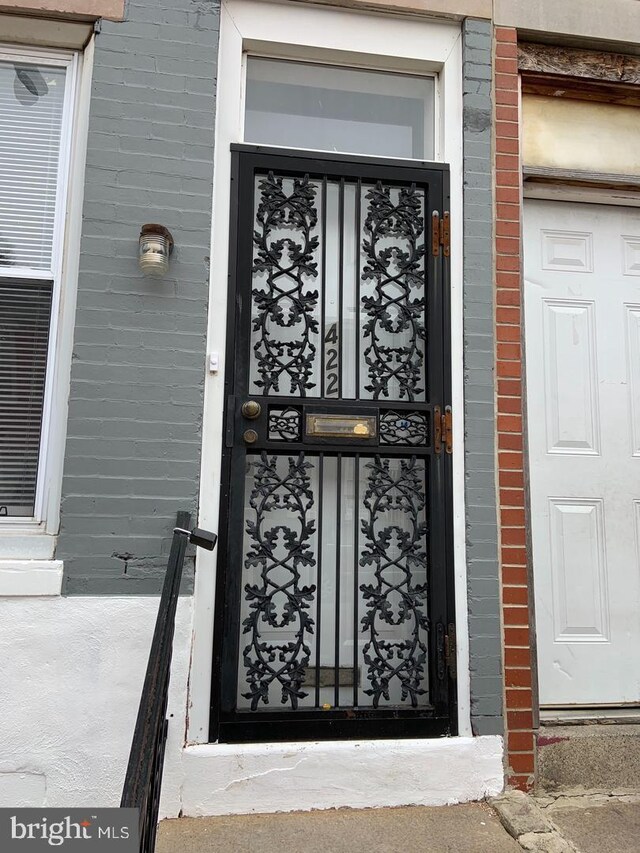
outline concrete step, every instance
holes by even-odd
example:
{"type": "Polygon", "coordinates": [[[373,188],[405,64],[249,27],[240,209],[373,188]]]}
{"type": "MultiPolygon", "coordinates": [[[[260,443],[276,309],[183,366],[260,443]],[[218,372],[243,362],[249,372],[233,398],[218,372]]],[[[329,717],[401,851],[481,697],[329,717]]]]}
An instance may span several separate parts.
{"type": "Polygon", "coordinates": [[[494,811],[485,802],[460,805],[436,807],[405,807],[359,810],[345,809],[320,811],[163,820],[159,827],[156,853],[270,853],[414,853],[522,853],[521,847],[501,825],[494,811]]]}
{"type": "Polygon", "coordinates": [[[583,725],[546,725],[541,727],[538,737],[538,789],[550,791],[580,788],[593,791],[640,791],[640,724],[630,724],[588,723],[583,725]]]}

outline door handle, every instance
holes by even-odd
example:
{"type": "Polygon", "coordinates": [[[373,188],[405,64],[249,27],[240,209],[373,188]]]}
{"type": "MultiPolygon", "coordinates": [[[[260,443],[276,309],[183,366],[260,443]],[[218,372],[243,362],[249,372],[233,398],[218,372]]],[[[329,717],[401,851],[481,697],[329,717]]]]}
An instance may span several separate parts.
{"type": "Polygon", "coordinates": [[[248,400],[242,404],[241,411],[242,415],[247,419],[252,420],[257,418],[260,416],[262,409],[261,404],[254,400],[248,400]]]}
{"type": "Polygon", "coordinates": [[[249,429],[244,431],[243,435],[243,439],[246,444],[253,444],[258,440],[258,435],[256,431],[252,429],[249,429]]]}

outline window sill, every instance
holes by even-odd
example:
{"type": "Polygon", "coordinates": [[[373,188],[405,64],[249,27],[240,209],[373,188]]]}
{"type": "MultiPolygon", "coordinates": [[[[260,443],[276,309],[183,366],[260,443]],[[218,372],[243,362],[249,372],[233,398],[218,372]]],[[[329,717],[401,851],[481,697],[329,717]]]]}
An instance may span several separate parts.
{"type": "Polygon", "coordinates": [[[49,534],[44,531],[43,526],[33,522],[25,522],[21,524],[17,519],[15,524],[0,524],[0,561],[10,560],[19,562],[26,561],[48,561],[53,559],[55,550],[56,538],[53,534],[49,534]]]}
{"type": "Polygon", "coordinates": [[[59,560],[0,560],[0,597],[29,596],[61,596],[63,569],[63,562],[59,560]]]}

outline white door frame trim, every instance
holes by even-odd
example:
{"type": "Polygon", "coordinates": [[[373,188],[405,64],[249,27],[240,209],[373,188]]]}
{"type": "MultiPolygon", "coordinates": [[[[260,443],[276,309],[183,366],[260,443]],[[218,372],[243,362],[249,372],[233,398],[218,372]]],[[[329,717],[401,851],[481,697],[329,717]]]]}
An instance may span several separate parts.
{"type": "MultiPolygon", "coordinates": [[[[199,525],[216,531],[218,523],[223,422],[228,266],[231,142],[242,142],[244,87],[244,54],[249,50],[302,59],[320,59],[382,70],[439,73],[439,114],[436,147],[441,159],[451,165],[451,222],[452,401],[454,413],[454,442],[457,450],[453,458],[454,502],[454,557],[458,668],[458,723],[460,736],[471,736],[466,559],[465,547],[462,296],[462,40],[460,24],[303,5],[282,5],[249,0],[223,0],[221,11],[213,192],[211,271],[207,351],[219,353],[219,370],[206,376],[205,391],[199,525]]],[[[187,741],[206,744],[208,737],[216,565],[217,552],[197,552],[194,600],[194,633],[189,683],[187,741]]]]}

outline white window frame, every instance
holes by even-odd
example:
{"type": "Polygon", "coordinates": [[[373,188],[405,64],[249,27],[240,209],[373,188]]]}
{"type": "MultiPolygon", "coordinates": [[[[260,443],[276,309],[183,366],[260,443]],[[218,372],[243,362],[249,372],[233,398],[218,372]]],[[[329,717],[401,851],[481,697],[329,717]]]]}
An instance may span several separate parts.
{"type": "Polygon", "coordinates": [[[14,570],[15,564],[24,561],[39,561],[36,567],[40,572],[49,565],[60,576],[60,564],[52,560],[59,523],[62,473],[78,265],[83,181],[91,62],[94,44],[92,39],[83,54],[77,51],[0,43],[0,60],[24,61],[66,68],[65,85],[57,181],[51,270],[37,270],[10,267],[5,273],[11,277],[53,281],[50,330],[47,358],[47,368],[34,514],[32,518],[9,517],[0,519],[0,595],[4,592],[3,570],[14,570]]]}
{"type": "MultiPolygon", "coordinates": [[[[244,99],[247,54],[294,60],[328,63],[372,70],[436,75],[435,147],[437,159],[450,163],[451,205],[452,400],[455,413],[454,440],[458,449],[453,462],[454,496],[454,561],[458,664],[458,720],[460,736],[471,736],[468,626],[465,541],[462,310],[462,35],[459,23],[389,15],[288,2],[267,3],[256,0],[222,0],[218,72],[214,170],[211,269],[208,336],[208,352],[218,354],[219,370],[206,376],[205,393],[199,524],[212,530],[218,527],[223,427],[224,389],[231,170],[230,144],[243,141],[244,99]]],[[[187,741],[207,743],[214,613],[216,553],[198,552],[194,596],[194,636],[191,666],[187,741]]]]}
{"type": "MultiPolygon", "coordinates": [[[[434,161],[442,161],[442,140],[440,136],[441,112],[442,105],[439,82],[439,75],[436,71],[414,70],[410,72],[394,69],[373,67],[369,65],[357,65],[323,59],[295,58],[287,57],[285,61],[289,61],[313,65],[343,68],[349,70],[355,70],[385,72],[392,74],[402,74],[413,77],[424,77],[433,80],[434,86],[433,142],[434,154],[434,161]]],[[[285,60],[283,56],[255,49],[243,51],[242,66],[242,98],[241,127],[242,141],[244,141],[246,113],[245,109],[246,95],[247,67],[249,58],[285,60]]],[[[319,157],[322,153],[343,154],[347,156],[360,156],[351,152],[344,152],[325,149],[317,149],[319,157]]],[[[248,141],[247,144],[256,145],[267,148],[281,148],[282,146],[259,142],[248,141]]],[[[386,154],[385,159],[399,159],[404,160],[413,158],[395,158],[386,154]]],[[[294,146],[286,146],[288,150],[310,150],[308,149],[298,149],[294,146]]],[[[418,158],[422,160],[427,158],[418,158]]]]}

